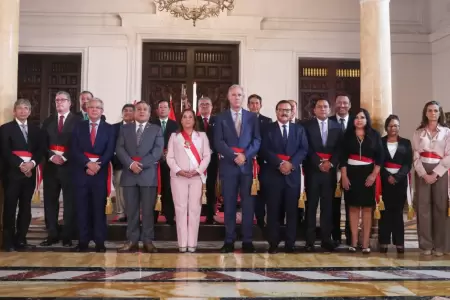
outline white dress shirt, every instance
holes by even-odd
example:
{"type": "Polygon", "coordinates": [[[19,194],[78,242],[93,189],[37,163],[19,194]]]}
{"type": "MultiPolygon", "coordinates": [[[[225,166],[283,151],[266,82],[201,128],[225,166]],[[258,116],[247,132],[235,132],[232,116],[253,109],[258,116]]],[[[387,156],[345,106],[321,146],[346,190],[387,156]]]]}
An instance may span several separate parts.
{"type": "Polygon", "coordinates": [[[283,125],[286,125],[287,137],[288,139],[289,135],[289,124],[291,123],[287,122],[288,123],[284,124],[279,121],[277,121],[281,132],[282,137],[283,136],[283,132],[284,130],[283,125]]]}
{"type": "Polygon", "coordinates": [[[139,128],[139,125],[143,124],[142,125],[142,130],[144,130],[146,126],[147,122],[140,123],[136,121],[135,123],[136,125],[136,129],[135,127],[136,134],[139,128]]]}
{"type": "MultiPolygon", "coordinates": [[[[27,136],[29,132],[27,120],[24,120],[26,121],[22,123],[21,121],[16,118],[17,119],[15,119],[21,130],[22,132],[22,127],[20,126],[25,125],[26,130],[27,134],[27,136]]],[[[34,164],[34,168],[36,166],[36,162],[33,160],[30,161],[34,164]]],[[[23,162],[19,165],[21,166],[24,162],[23,162]]]]}
{"type": "Polygon", "coordinates": [[[344,126],[346,130],[348,126],[349,117],[349,114],[348,114],[344,117],[343,118],[336,114],[337,123],[340,125],[341,123],[341,119],[344,119],[344,126]]]}
{"type": "Polygon", "coordinates": [[[387,147],[391,157],[391,159],[393,158],[395,154],[398,147],[398,142],[387,142],[387,147]]]}

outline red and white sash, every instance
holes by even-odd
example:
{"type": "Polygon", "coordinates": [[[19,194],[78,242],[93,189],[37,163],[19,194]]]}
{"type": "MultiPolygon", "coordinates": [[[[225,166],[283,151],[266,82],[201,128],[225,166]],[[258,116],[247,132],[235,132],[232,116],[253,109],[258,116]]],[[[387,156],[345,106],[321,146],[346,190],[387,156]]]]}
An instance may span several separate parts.
{"type": "Polygon", "coordinates": [[[358,155],[350,154],[347,163],[350,165],[356,166],[369,165],[374,163],[374,161],[373,159],[358,155]]]}
{"type": "Polygon", "coordinates": [[[422,162],[431,164],[435,164],[439,163],[442,158],[441,156],[433,152],[421,152],[420,154],[422,162]]]}
{"type": "Polygon", "coordinates": [[[53,151],[55,154],[60,156],[64,155],[64,154],[67,150],[68,149],[64,146],[56,145],[50,145],[50,146],[49,150],[53,151]]]}
{"type": "MultiPolygon", "coordinates": [[[[34,194],[39,193],[40,186],[43,178],[42,175],[42,166],[40,165],[36,165],[35,170],[36,168],[35,188],[34,194]]],[[[32,157],[32,153],[27,151],[13,151],[12,153],[22,159],[24,163],[27,163],[31,161],[32,157]]]]}
{"type": "MultiPolygon", "coordinates": [[[[386,162],[384,165],[384,167],[389,173],[393,174],[397,174],[399,171],[402,165],[390,162],[386,162]]],[[[407,176],[407,202],[409,207],[412,206],[412,197],[411,180],[411,176],[410,172],[407,176]]]]}
{"type": "MultiPolygon", "coordinates": [[[[200,165],[201,161],[200,155],[197,149],[190,136],[184,131],[183,131],[179,134],[177,134],[177,137],[184,149],[195,169],[198,169],[200,165]]],[[[199,174],[202,182],[204,184],[206,184],[206,170],[203,174],[199,174]]]]}
{"type": "Polygon", "coordinates": [[[32,153],[31,153],[27,151],[13,151],[12,153],[22,159],[24,163],[30,162],[32,157],[32,153]]]}

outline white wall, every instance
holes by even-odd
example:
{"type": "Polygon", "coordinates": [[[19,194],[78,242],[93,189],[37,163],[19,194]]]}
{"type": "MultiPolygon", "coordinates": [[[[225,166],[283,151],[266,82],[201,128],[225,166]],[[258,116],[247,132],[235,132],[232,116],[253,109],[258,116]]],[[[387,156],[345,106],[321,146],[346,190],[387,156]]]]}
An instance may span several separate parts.
{"type": "MultiPolygon", "coordinates": [[[[235,10],[228,15],[224,14],[216,19],[201,21],[194,28],[191,22],[175,19],[163,12],[157,12],[151,0],[39,0],[21,0],[20,50],[24,52],[70,52],[83,53],[83,80],[82,89],[88,89],[105,101],[108,120],[114,121],[119,118],[122,105],[140,97],[142,64],[141,58],[142,42],[173,40],[184,42],[213,42],[228,41],[240,43],[240,83],[244,85],[247,93],[259,93],[264,98],[263,113],[273,117],[275,103],[282,98],[298,99],[298,61],[300,57],[359,58],[359,0],[280,0],[276,2],[269,0],[237,0],[235,10]]],[[[431,79],[431,53],[428,33],[430,25],[426,4],[428,0],[391,0],[392,51],[394,110],[402,118],[403,128],[415,125],[420,117],[416,110],[432,96],[431,79]]],[[[433,66],[436,59],[433,55],[433,66]]]]}

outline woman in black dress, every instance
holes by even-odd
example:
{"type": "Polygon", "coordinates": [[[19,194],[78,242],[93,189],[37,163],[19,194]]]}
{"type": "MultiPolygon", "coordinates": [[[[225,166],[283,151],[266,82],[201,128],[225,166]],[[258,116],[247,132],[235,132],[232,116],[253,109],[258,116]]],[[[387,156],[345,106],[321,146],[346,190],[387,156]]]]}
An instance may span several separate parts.
{"type": "Polygon", "coordinates": [[[407,198],[408,180],[408,175],[411,169],[413,156],[411,142],[407,139],[399,137],[399,130],[400,124],[398,116],[394,115],[390,115],[385,122],[385,128],[387,135],[382,138],[382,142],[384,150],[384,165],[380,172],[381,176],[383,201],[385,205],[385,209],[381,214],[381,218],[379,221],[379,240],[381,253],[387,253],[388,246],[391,242],[391,234],[393,244],[396,245],[398,253],[404,253],[404,232],[403,209],[407,198]]]}
{"type": "Polygon", "coordinates": [[[383,155],[384,153],[379,133],[371,127],[371,121],[370,116],[367,110],[361,108],[355,118],[354,122],[345,133],[344,144],[341,166],[342,185],[344,189],[344,198],[349,207],[350,222],[350,226],[352,237],[352,244],[349,248],[349,252],[356,252],[358,237],[358,229],[360,213],[362,209],[363,247],[363,253],[367,254],[370,253],[369,242],[372,220],[372,212],[373,208],[376,204],[375,197],[375,182],[383,162],[383,155]]]}

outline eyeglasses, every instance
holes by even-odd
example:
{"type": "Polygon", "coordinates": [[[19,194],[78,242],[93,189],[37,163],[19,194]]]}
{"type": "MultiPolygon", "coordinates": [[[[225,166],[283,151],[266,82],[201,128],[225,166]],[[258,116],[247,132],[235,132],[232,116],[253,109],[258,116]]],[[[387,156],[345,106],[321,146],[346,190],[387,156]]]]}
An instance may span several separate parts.
{"type": "Polygon", "coordinates": [[[199,106],[203,107],[207,107],[212,105],[209,103],[202,103],[200,104],[199,105],[199,106]]]}
{"type": "Polygon", "coordinates": [[[284,112],[288,113],[292,112],[292,109],[277,109],[278,112],[284,112]]]}
{"type": "Polygon", "coordinates": [[[56,97],[55,102],[61,102],[68,101],[68,99],[66,98],[57,98],[56,97]]]}

